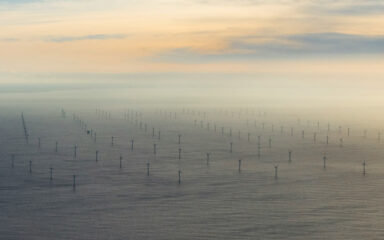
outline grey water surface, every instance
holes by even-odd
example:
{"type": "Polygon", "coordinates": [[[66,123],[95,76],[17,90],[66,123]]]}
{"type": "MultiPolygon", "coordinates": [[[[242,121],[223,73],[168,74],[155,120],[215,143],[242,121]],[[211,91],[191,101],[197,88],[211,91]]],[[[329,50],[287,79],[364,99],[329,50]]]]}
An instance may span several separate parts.
{"type": "Polygon", "coordinates": [[[15,92],[1,93],[0,113],[0,239],[383,239],[384,195],[384,158],[383,144],[379,138],[381,127],[374,118],[368,117],[361,122],[347,114],[358,110],[351,106],[344,112],[322,108],[310,109],[304,104],[299,107],[282,99],[271,101],[263,90],[253,93],[241,100],[233,102],[229,98],[238,94],[227,88],[220,91],[211,86],[208,90],[188,89],[180,92],[169,88],[151,89],[146,87],[134,88],[131,84],[128,88],[78,90],[74,89],[15,92]],[[26,142],[20,114],[24,115],[28,138],[26,142]],[[363,161],[366,161],[366,175],[363,174],[363,161]],[[181,173],[181,184],[177,183],[179,169],[181,173]],[[73,175],[76,175],[76,188],[73,187],[73,175]],[[216,89],[214,97],[209,95],[211,89],[216,89]],[[291,162],[288,155],[289,151],[293,152],[291,162]],[[323,159],[324,154],[327,158],[325,169],[323,159]],[[155,143],[157,148],[156,154],[152,151],[155,143]],[[258,148],[258,136],[260,136],[260,152],[258,148]],[[50,181],[50,167],[54,176],[50,181]],[[54,146],[57,140],[58,146],[57,153],[54,146]],[[229,147],[232,141],[233,145],[232,154],[229,147]],[[74,145],[78,150],[74,158],[74,145]],[[206,153],[211,153],[208,163],[206,153]],[[131,151],[131,139],[135,145],[131,151]],[[275,166],[279,167],[275,178],[275,166]],[[120,169],[120,154],[123,158],[120,169]],[[146,171],[149,162],[149,177],[146,171]],[[178,144],[179,133],[182,140],[178,144]],[[96,162],[96,150],[99,154],[96,162]]]}

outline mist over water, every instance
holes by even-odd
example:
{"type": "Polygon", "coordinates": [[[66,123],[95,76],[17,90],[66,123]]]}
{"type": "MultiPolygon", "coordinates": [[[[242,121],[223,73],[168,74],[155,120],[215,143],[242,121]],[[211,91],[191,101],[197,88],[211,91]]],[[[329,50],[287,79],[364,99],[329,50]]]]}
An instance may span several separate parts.
{"type": "Polygon", "coordinates": [[[384,151],[383,147],[384,93],[384,1],[376,0],[202,0],[0,0],[0,240],[45,240],[132,239],[136,240],[203,239],[227,240],[238,239],[290,239],[294,240],[329,239],[384,239],[383,222],[384,151]]]}
{"type": "Polygon", "coordinates": [[[325,239],[380,239],[384,237],[380,219],[384,211],[381,201],[384,197],[381,189],[384,183],[383,143],[381,139],[383,119],[381,89],[367,84],[363,86],[331,85],[327,82],[322,83],[288,82],[274,80],[262,81],[244,79],[230,80],[193,80],[100,81],[94,83],[30,84],[3,84],[0,95],[0,237],[6,239],[325,239]],[[21,115],[23,114],[28,135],[28,144],[25,138],[21,115]],[[179,169],[182,175],[180,185],[177,178],[179,169]],[[73,175],[76,175],[76,188],[73,187],[73,175]],[[50,181],[50,167],[54,178],[50,181]]]}

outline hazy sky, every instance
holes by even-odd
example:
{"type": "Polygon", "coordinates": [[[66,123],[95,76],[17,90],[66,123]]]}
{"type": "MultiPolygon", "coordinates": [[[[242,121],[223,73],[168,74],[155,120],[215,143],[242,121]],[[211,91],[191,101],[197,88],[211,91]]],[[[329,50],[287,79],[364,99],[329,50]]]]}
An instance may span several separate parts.
{"type": "Polygon", "coordinates": [[[342,74],[378,78],[384,74],[384,1],[378,0],[170,0],[0,0],[0,81],[5,81],[10,76],[30,74],[48,74],[52,75],[90,73],[117,74],[147,73],[156,74],[173,72],[180,73],[209,73],[222,74],[226,73],[285,74],[309,75],[330,74],[342,74]]]}

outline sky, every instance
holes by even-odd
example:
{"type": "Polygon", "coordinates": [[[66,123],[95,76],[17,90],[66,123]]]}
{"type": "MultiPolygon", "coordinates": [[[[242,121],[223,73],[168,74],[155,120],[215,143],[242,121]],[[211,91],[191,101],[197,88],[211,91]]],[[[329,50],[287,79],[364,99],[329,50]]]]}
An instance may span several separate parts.
{"type": "Polygon", "coordinates": [[[316,79],[326,76],[360,82],[369,80],[380,83],[384,75],[384,1],[378,0],[178,0],[0,0],[0,82],[15,81],[19,79],[27,80],[32,78],[53,79],[73,78],[84,79],[98,76],[149,76],[153,78],[167,76],[171,73],[180,76],[203,74],[219,78],[235,74],[267,77],[308,78],[316,79]]]}

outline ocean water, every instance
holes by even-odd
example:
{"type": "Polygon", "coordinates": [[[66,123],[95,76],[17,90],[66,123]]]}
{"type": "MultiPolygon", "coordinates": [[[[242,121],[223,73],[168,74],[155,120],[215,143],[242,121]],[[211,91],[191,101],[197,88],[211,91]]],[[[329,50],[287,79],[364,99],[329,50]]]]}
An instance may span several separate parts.
{"type": "Polygon", "coordinates": [[[110,90],[118,95],[103,95],[104,90],[93,90],[82,96],[82,90],[17,92],[6,93],[1,96],[0,116],[0,239],[384,239],[382,220],[384,214],[383,193],[384,179],[383,144],[379,137],[380,127],[373,118],[362,121],[348,121],[333,112],[324,117],[322,111],[294,108],[281,102],[270,105],[262,103],[244,105],[241,101],[237,104],[229,104],[217,97],[210,99],[216,104],[204,104],[207,95],[168,96],[169,90],[155,96],[142,89],[127,88],[110,90]],[[26,144],[21,117],[23,113],[29,137],[26,144]],[[97,132],[96,139],[85,131],[97,132]],[[363,174],[363,161],[366,161],[366,175],[363,174]],[[179,169],[181,173],[181,184],[177,183],[179,169]],[[325,154],[327,158],[325,169],[322,162],[325,154]],[[76,175],[76,188],[73,187],[73,175],[76,175]],[[258,149],[258,136],[260,136],[260,153],[258,149]],[[211,153],[208,165],[206,153],[211,153]],[[50,167],[54,176],[50,182],[50,167]],[[147,163],[151,166],[147,177],[147,163]],[[74,158],[74,145],[78,152],[74,158]],[[157,148],[156,155],[153,150],[155,143],[157,148]],[[61,113],[62,108],[66,114],[64,118],[61,113]],[[131,139],[135,145],[131,151],[131,139]],[[55,141],[59,149],[55,153],[55,141]],[[289,150],[293,156],[289,162],[289,150]],[[239,172],[239,158],[242,166],[239,172]],[[182,140],[178,144],[179,133],[182,140]],[[278,170],[275,178],[275,165],[278,170]],[[79,118],[88,126],[80,123],[79,118]],[[99,154],[96,162],[96,150],[99,154]],[[316,142],[313,135],[316,131],[316,142]]]}

